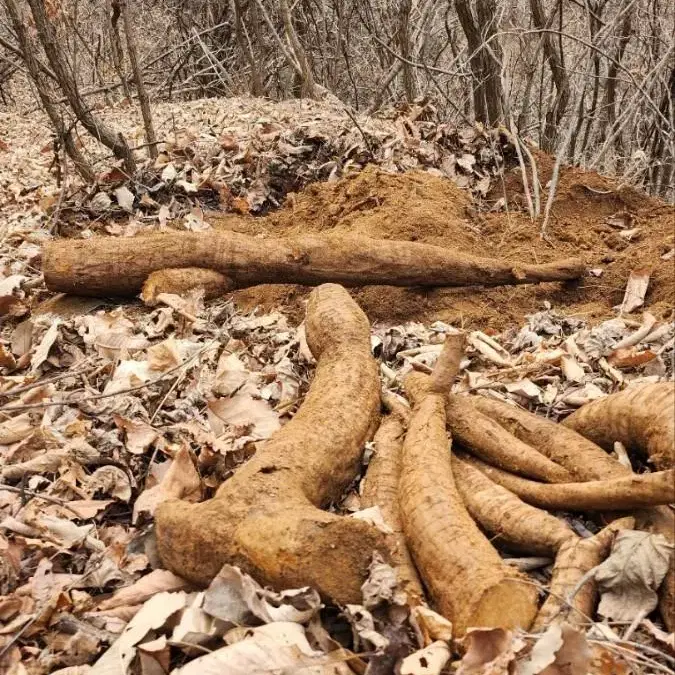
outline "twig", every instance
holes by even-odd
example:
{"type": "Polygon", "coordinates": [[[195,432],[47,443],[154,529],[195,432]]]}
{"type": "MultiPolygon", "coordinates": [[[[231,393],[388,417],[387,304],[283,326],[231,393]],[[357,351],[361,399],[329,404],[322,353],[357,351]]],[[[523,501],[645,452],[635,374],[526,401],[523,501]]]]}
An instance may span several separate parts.
{"type": "Polygon", "coordinates": [[[51,401],[16,406],[8,405],[0,407],[0,412],[21,411],[26,410],[78,404],[109,398],[138,391],[144,389],[160,382],[173,373],[188,366],[196,359],[204,353],[214,344],[218,341],[224,332],[223,328],[216,337],[201,349],[182,363],[171,368],[155,379],[133,387],[113,392],[98,394],[73,400],[51,401]]]}
{"type": "MultiPolygon", "coordinates": [[[[0,660],[5,656],[12,647],[28,629],[37,621],[41,618],[45,611],[49,606],[49,599],[43,605],[14,635],[3,647],[0,651],[0,660]]],[[[103,558],[89,570],[66,586],[62,592],[67,592],[73,589],[77,583],[81,583],[84,579],[99,569],[107,558],[103,558]]]]}
{"type": "MultiPolygon", "coordinates": [[[[77,369],[65,373],[61,373],[57,375],[14,388],[4,392],[0,392],[0,397],[7,397],[14,396],[44,385],[79,375],[87,371],[89,369],[82,368],[81,369],[77,369]]],[[[92,357],[87,357],[80,363],[82,364],[91,361],[92,357]]]]}
{"type": "Polygon", "coordinates": [[[152,425],[158,414],[167,400],[168,398],[182,380],[185,373],[182,373],[177,376],[165,395],[159,403],[149,420],[149,424],[152,425]]]}
{"type": "Polygon", "coordinates": [[[42,494],[32,490],[21,487],[11,486],[3,484],[0,484],[0,492],[5,491],[13,492],[19,494],[24,494],[29,495],[33,498],[39,499],[56,504],[66,509],[75,515],[78,519],[82,519],[82,516],[76,510],[69,506],[66,501],[52,496],[42,494]]]}
{"type": "Polygon", "coordinates": [[[375,159],[374,151],[363,129],[360,125],[356,118],[346,106],[344,111],[348,116],[361,134],[368,151],[372,159],[375,159]]]}

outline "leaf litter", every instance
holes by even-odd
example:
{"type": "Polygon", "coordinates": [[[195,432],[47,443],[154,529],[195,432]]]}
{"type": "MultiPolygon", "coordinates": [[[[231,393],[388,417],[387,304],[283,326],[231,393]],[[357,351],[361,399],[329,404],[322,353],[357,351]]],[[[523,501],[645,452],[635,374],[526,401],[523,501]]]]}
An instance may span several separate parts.
{"type": "MultiPolygon", "coordinates": [[[[556,625],[540,636],[477,628],[467,635],[461,659],[449,623],[427,608],[406,609],[392,569],[375,560],[361,606],[325,607],[311,588],[271,592],[234,567],[225,566],[208,589],[200,591],[158,565],[151,528],[153,509],[166,498],[207,499],[301,404],[314,368],[295,311],[247,310],[244,296],[205,303],[198,294],[160,299],[155,308],[48,297],[40,281],[39,254],[57,207],[57,187],[43,163],[17,158],[15,142],[0,160],[3,180],[21,163],[0,206],[5,216],[0,285],[0,445],[0,665],[12,674],[275,672],[285,668],[314,673],[440,673],[452,666],[459,673],[526,673],[644,672],[645,661],[632,645],[627,658],[612,647],[623,644],[615,622],[643,618],[634,635],[647,645],[667,646],[673,640],[648,618],[667,554],[663,544],[628,531],[641,543],[616,544],[611,557],[595,573],[601,585],[604,620],[587,634],[556,625]]],[[[289,214],[327,212],[333,229],[366,227],[360,218],[388,206],[369,186],[401,191],[396,174],[413,170],[402,179],[421,192],[445,178],[455,182],[444,203],[463,222],[467,237],[489,235],[499,213],[481,212],[497,177],[513,163],[508,137],[476,128],[449,129],[434,119],[433,109],[415,108],[361,121],[362,130],[355,129],[347,115],[318,103],[262,103],[237,99],[225,102],[194,102],[164,111],[178,126],[155,165],[146,164],[147,189],[109,174],[94,193],[77,192],[62,202],[56,223],[60,233],[91,237],[95,230],[126,237],[145,229],[208,229],[204,208],[225,209],[246,231],[266,221],[251,216],[265,213],[279,232],[289,231],[289,214]],[[322,199],[341,205],[332,215],[322,199]]],[[[590,314],[565,315],[537,296],[524,324],[499,331],[481,324],[477,312],[456,390],[479,392],[558,420],[584,403],[633,384],[673,379],[675,327],[667,314],[646,312],[641,321],[630,315],[646,301],[650,275],[638,269],[628,282],[625,301],[612,318],[597,323],[590,314]]],[[[407,371],[433,367],[446,331],[463,320],[457,315],[423,322],[376,321],[371,337],[385,387],[396,392],[407,371]]],[[[378,524],[377,514],[359,512],[358,485],[336,507],[378,524]]],[[[370,313],[383,296],[364,288],[356,295],[370,313]]],[[[551,569],[533,572],[533,581],[545,585],[551,569]]],[[[564,513],[579,532],[593,525],[564,513]]],[[[672,662],[653,651],[645,653],[660,666],[672,662]]],[[[646,469],[639,458],[629,457],[637,470],[646,469]]],[[[426,220],[413,213],[423,234],[426,220]]],[[[439,235],[431,228],[422,239],[439,235]]],[[[302,307],[302,292],[292,301],[302,307]]]]}

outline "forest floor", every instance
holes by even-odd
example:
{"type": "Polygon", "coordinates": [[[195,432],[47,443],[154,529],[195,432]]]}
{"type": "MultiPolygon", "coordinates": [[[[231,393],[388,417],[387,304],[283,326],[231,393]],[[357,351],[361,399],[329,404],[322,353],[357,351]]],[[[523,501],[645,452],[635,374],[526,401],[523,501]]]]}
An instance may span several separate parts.
{"type": "MultiPolygon", "coordinates": [[[[152,309],[137,302],[59,297],[47,291],[40,275],[41,244],[55,237],[130,236],[147,231],[228,229],[261,237],[316,232],[427,242],[477,255],[537,263],[570,256],[581,256],[590,272],[576,282],[489,288],[410,289],[374,286],[349,290],[372,322],[372,340],[384,386],[400,392],[400,378],[412,369],[430,369],[449,326],[466,329],[471,336],[459,390],[485,389],[490,395],[554,419],[631,383],[672,380],[675,355],[675,216],[673,207],[592,171],[563,167],[544,237],[541,217],[531,220],[517,156],[507,135],[475,128],[451,129],[437,120],[429,107],[408,107],[379,118],[353,117],[330,103],[233,99],[156,105],[154,111],[162,151],[157,161],[146,161],[139,181],[129,181],[86,139],[100,175],[96,189],[56,178],[73,170],[55,163],[49,130],[41,114],[19,107],[0,111],[0,579],[0,671],[18,675],[59,672],[69,675],[134,672],[155,675],[190,662],[222,640],[222,624],[201,609],[202,599],[184,581],[157,566],[146,527],[157,504],[171,495],[194,501],[208,495],[276,429],[290,419],[302,401],[314,369],[300,328],[309,289],[292,285],[258,285],[206,303],[195,295],[152,309]],[[647,321],[654,339],[617,358],[614,347],[647,321]],[[580,375],[561,366],[559,353],[571,340],[587,354],[580,375]],[[642,301],[625,306],[626,286],[644,279],[642,301]],[[117,637],[132,624],[136,640],[121,657],[117,637]],[[103,652],[109,657],[105,665],[90,666],[103,652]]],[[[428,637],[399,641],[388,617],[323,608],[312,594],[283,599],[240,577],[229,580],[247,610],[244,625],[276,625],[269,607],[284,606],[289,620],[308,625],[307,638],[271,630],[265,636],[293,666],[317,673],[387,673],[400,656],[430,645],[428,637]]],[[[620,643],[627,625],[600,619],[588,636],[597,673],[668,672],[675,646],[655,614],[631,627],[629,647],[620,643]]],[[[531,663],[536,636],[497,635],[487,632],[456,665],[461,673],[507,673],[517,660],[528,673],[544,672],[531,663]]],[[[144,141],[134,109],[121,106],[98,111],[140,146],[144,141]]],[[[542,212],[554,160],[535,150],[542,212]]],[[[346,514],[361,510],[357,483],[335,508],[346,514]]],[[[597,531],[596,523],[582,515],[563,515],[580,535],[597,531]]],[[[549,560],[532,577],[545,588],[551,578],[549,560]]],[[[424,654],[400,672],[428,673],[424,654]]],[[[240,669],[199,672],[254,672],[242,652],[240,669]]],[[[558,649],[545,642],[539,649],[554,659],[558,649]]]]}

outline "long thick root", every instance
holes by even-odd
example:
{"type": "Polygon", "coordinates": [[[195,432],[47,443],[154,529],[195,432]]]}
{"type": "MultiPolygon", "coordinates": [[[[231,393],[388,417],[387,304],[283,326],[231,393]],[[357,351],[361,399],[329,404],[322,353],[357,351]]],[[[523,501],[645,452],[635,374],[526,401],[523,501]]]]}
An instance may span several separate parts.
{"type": "Polygon", "coordinates": [[[281,588],[311,585],[324,595],[342,603],[361,602],[360,587],[367,575],[374,550],[388,556],[383,533],[361,520],[341,517],[319,509],[339,497],[357,473],[362,449],[377,425],[380,406],[380,387],[377,366],[371,355],[369,324],[364,314],[341,286],[328,284],[313,290],[308,303],[306,325],[308,343],[318,362],[315,376],[305,400],[292,420],[269,439],[254,457],[221,486],[213,499],[194,505],[175,500],[162,503],[156,511],[157,540],[161,559],[170,570],[196,583],[207,584],[225,563],[235,564],[262,581],[281,588]]]}
{"type": "Polygon", "coordinates": [[[480,396],[473,396],[470,400],[476,408],[496,421],[517,438],[537,449],[551,460],[568,470],[576,480],[584,481],[604,479],[629,475],[630,470],[608,455],[604,450],[571,429],[540,417],[511,405],[480,396]]]}
{"type": "Polygon", "coordinates": [[[622,529],[631,529],[635,521],[631,518],[625,518],[615,521],[596,535],[587,539],[572,538],[563,543],[556,558],[548,597],[542,606],[532,627],[533,632],[543,631],[552,622],[563,622],[580,628],[591,621],[597,599],[597,588],[595,582],[591,579],[586,580],[584,584],[577,588],[584,575],[603,561],[609,553],[616,533],[622,529]]]}
{"type": "Polygon", "coordinates": [[[400,586],[407,594],[410,603],[417,604],[425,597],[420,580],[408,550],[401,521],[398,497],[399,482],[401,473],[402,445],[409,414],[401,407],[384,417],[374,437],[374,449],[362,487],[362,502],[365,507],[378,506],[385,522],[392,530],[390,547],[393,565],[396,569],[400,586]]]}
{"type": "Polygon", "coordinates": [[[445,399],[443,395],[430,390],[428,377],[412,372],[405,381],[405,386],[414,403],[413,415],[404,442],[400,494],[401,515],[407,541],[424,581],[440,611],[452,622],[459,636],[471,626],[528,627],[536,614],[537,592],[515,571],[506,565],[466,511],[453,479],[449,441],[446,432],[445,399]]]}
{"type": "Polygon", "coordinates": [[[470,448],[472,453],[493,465],[510,472],[547,482],[557,483],[570,482],[574,479],[568,470],[546,457],[534,448],[515,437],[490,417],[476,409],[469,396],[449,395],[446,409],[448,426],[454,439],[458,440],[464,447],[470,448]]]}
{"type": "Polygon", "coordinates": [[[170,268],[206,268],[223,274],[238,288],[265,283],[294,283],[310,285],[333,282],[355,285],[380,284],[402,286],[447,286],[516,284],[575,279],[583,275],[586,265],[577,258],[537,265],[515,263],[496,259],[478,258],[437,246],[415,242],[370,239],[365,237],[309,236],[261,239],[234,232],[212,230],[207,233],[173,233],[129,238],[97,237],[85,240],[54,241],[45,246],[43,254],[43,272],[48,289],[83,295],[136,295],[152,272],[170,268]]]}
{"type": "Polygon", "coordinates": [[[452,467],[457,488],[470,515],[482,528],[495,537],[497,542],[501,542],[533,554],[555,555],[563,543],[576,537],[573,531],[561,520],[545,511],[525,503],[509,490],[493,482],[484,474],[472,465],[453,456],[452,467]]]}
{"type": "Polygon", "coordinates": [[[669,504],[675,502],[675,474],[673,470],[641,475],[632,474],[619,478],[600,481],[590,481],[582,483],[544,484],[524,479],[491,466],[473,457],[465,456],[464,459],[487,475],[491,480],[517,495],[524,501],[540,508],[555,510],[596,511],[640,509],[650,506],[669,504]]]}
{"type": "Polygon", "coordinates": [[[620,441],[628,448],[645,453],[657,469],[667,469],[675,467],[675,382],[660,382],[662,383],[638,385],[587,404],[564,420],[565,427],[572,429],[604,448],[611,450],[615,441],[620,441]]]}

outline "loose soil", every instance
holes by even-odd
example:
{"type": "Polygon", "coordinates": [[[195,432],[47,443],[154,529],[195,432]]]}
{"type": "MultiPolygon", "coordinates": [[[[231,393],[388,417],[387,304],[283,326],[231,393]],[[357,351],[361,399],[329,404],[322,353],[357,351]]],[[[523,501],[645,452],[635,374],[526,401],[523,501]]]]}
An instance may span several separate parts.
{"type": "MultiPolygon", "coordinates": [[[[521,323],[524,315],[543,309],[546,300],[559,310],[589,319],[602,319],[617,312],[612,308],[621,303],[627,279],[632,269],[648,267],[652,275],[645,306],[659,318],[672,319],[675,303],[675,258],[663,259],[675,246],[675,211],[669,205],[594,173],[572,168],[562,170],[545,240],[540,237],[541,222],[531,222],[525,208],[519,170],[507,173],[501,185],[480,205],[473,203],[470,194],[446,178],[423,172],[391,174],[370,166],[362,172],[334,182],[311,184],[298,194],[289,194],[282,208],[261,219],[210,212],[207,218],[214,226],[260,236],[279,236],[309,233],[359,234],[375,238],[420,241],[453,248],[470,254],[537,263],[570,256],[581,256],[595,273],[577,282],[514,287],[414,289],[376,286],[352,289],[355,297],[373,322],[442,321],[494,330],[521,323]],[[489,212],[489,204],[505,197],[509,209],[489,212]],[[637,230],[630,239],[620,235],[622,231],[637,230]]],[[[235,292],[234,299],[243,308],[281,307],[300,320],[309,289],[291,285],[268,285],[235,292]]],[[[550,158],[538,156],[541,181],[547,181],[551,171],[550,158]]]]}

